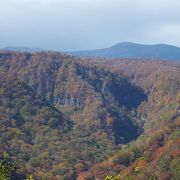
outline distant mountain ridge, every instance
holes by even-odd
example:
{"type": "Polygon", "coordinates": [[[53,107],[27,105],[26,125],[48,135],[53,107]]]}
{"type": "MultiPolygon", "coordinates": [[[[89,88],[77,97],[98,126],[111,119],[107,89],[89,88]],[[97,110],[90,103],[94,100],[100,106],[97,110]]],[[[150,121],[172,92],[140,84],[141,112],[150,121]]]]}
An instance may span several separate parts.
{"type": "MultiPolygon", "coordinates": [[[[79,56],[84,57],[91,57],[110,58],[118,58],[139,59],[150,59],[176,61],[180,61],[180,48],[176,46],[165,44],[146,45],[128,42],[121,42],[110,47],[101,49],[90,50],[70,51],[64,51],[64,53],[71,55],[79,56]]],[[[37,52],[47,51],[49,50],[33,47],[15,47],[11,46],[13,47],[6,47],[1,49],[4,50],[11,51],[24,52],[34,53],[37,52]]]]}
{"type": "Polygon", "coordinates": [[[180,60],[180,48],[178,47],[166,44],[147,45],[139,44],[128,42],[121,42],[123,43],[119,43],[111,47],[102,49],[90,50],[78,51],[68,52],[69,54],[74,55],[92,57],[92,56],[95,57],[114,58],[139,58],[152,59],[171,60],[180,60]]]}
{"type": "Polygon", "coordinates": [[[12,51],[25,52],[29,52],[30,53],[37,52],[46,51],[44,49],[33,47],[6,47],[1,50],[4,50],[12,51]]]}

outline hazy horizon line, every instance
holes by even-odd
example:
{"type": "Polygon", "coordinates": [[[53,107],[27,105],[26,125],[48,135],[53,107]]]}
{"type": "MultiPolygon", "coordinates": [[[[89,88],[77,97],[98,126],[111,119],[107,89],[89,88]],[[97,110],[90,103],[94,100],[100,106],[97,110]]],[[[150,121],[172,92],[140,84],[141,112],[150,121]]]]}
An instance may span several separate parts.
{"type": "Polygon", "coordinates": [[[162,45],[166,45],[173,46],[179,48],[180,48],[180,46],[174,44],[166,43],[148,43],[150,44],[146,43],[133,42],[129,41],[121,41],[123,42],[118,42],[113,44],[109,46],[96,48],[97,47],[95,47],[91,49],[86,49],[72,50],[74,49],[68,50],[63,49],[51,48],[45,48],[37,46],[31,46],[25,45],[17,46],[13,46],[13,45],[1,47],[0,49],[3,50],[10,48],[14,48],[21,49],[21,48],[34,49],[46,51],[60,51],[64,52],[83,51],[98,50],[101,49],[110,48],[119,44],[127,43],[132,44],[140,45],[149,46],[162,45]]]}

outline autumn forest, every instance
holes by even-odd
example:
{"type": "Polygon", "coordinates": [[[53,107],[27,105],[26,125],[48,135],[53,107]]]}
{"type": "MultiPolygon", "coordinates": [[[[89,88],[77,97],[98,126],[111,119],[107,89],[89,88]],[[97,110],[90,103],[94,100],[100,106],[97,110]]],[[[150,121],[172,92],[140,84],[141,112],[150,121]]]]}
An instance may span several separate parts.
{"type": "Polygon", "coordinates": [[[1,51],[0,56],[0,180],[11,180],[91,180],[178,180],[180,176],[180,81],[180,64],[176,62],[136,59],[112,59],[72,56],[57,52],[41,52],[31,53],[25,52],[1,51]]]}

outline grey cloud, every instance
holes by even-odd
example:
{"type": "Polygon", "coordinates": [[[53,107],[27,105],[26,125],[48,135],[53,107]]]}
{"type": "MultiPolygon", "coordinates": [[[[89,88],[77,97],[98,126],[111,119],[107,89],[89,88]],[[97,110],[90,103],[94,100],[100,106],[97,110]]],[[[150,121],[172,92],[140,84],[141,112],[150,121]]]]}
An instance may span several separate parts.
{"type": "Polygon", "coordinates": [[[160,43],[168,43],[180,46],[180,40],[179,36],[180,30],[180,1],[178,0],[126,0],[8,0],[0,2],[0,22],[1,26],[0,31],[0,47],[9,46],[31,46],[59,50],[71,50],[90,49],[106,47],[122,41],[129,41],[149,44],[160,43]]]}

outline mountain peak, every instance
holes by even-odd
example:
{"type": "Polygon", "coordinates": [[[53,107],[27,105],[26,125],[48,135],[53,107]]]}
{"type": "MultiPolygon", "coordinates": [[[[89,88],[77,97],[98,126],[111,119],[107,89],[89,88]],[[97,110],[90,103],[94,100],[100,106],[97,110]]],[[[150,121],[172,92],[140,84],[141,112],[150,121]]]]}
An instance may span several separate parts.
{"type": "Polygon", "coordinates": [[[180,48],[172,45],[164,44],[147,45],[129,42],[120,42],[108,48],[100,49],[85,51],[80,51],[70,52],[70,54],[75,55],[84,56],[88,56],[110,58],[132,58],[139,59],[137,58],[144,59],[151,59],[168,60],[172,61],[176,60],[180,60],[180,48]]]}

